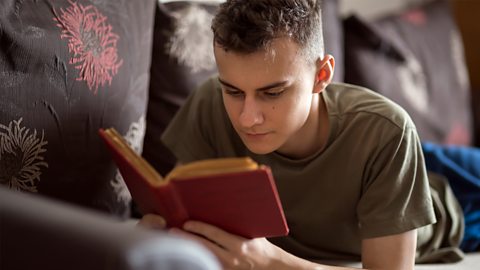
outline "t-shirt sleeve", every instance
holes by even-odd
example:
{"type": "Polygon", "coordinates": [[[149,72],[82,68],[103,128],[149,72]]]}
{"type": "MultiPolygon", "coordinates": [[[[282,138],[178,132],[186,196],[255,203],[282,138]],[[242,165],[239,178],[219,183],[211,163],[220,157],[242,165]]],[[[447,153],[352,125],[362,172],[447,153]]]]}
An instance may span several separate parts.
{"type": "Polygon", "coordinates": [[[389,139],[373,157],[370,165],[367,169],[360,200],[357,206],[357,211],[361,236],[363,238],[369,238],[397,234],[428,225],[436,222],[425,164],[420,142],[414,124],[404,127],[403,131],[389,139]]]}
{"type": "Polygon", "coordinates": [[[164,143],[172,152],[181,163],[185,163],[193,161],[215,157],[215,152],[212,141],[212,134],[209,134],[209,129],[210,117],[214,112],[212,110],[219,106],[213,106],[215,92],[216,84],[213,78],[206,82],[198,89],[190,95],[186,102],[176,114],[163,134],[161,139],[164,143]]]}

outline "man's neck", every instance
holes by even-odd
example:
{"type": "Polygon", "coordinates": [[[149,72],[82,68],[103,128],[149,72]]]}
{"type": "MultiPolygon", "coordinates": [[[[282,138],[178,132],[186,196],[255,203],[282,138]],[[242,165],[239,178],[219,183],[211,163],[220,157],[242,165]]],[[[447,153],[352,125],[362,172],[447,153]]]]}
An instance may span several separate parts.
{"type": "Polygon", "coordinates": [[[310,113],[304,125],[287,143],[288,147],[280,150],[279,153],[293,159],[302,159],[310,156],[322,150],[325,146],[328,140],[329,128],[328,112],[322,94],[315,94],[313,98],[310,113]]]}

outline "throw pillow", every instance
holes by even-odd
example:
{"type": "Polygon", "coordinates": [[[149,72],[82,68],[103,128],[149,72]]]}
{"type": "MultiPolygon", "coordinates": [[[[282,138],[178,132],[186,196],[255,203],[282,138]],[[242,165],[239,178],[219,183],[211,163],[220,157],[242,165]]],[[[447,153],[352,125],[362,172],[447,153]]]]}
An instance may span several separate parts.
{"type": "Polygon", "coordinates": [[[115,126],[137,151],[141,151],[144,134],[154,9],[155,0],[141,1],[119,0],[93,0],[25,1],[5,0],[0,2],[0,183],[12,189],[37,193],[123,217],[129,217],[131,199],[123,181],[98,135],[98,128],[115,126]]]}
{"type": "Polygon", "coordinates": [[[401,13],[368,22],[356,17],[350,17],[344,22],[345,34],[345,44],[346,82],[362,85],[383,94],[399,104],[410,114],[416,125],[421,139],[443,144],[471,145],[473,132],[471,104],[468,77],[461,38],[452,16],[448,1],[438,0],[401,13]]]}

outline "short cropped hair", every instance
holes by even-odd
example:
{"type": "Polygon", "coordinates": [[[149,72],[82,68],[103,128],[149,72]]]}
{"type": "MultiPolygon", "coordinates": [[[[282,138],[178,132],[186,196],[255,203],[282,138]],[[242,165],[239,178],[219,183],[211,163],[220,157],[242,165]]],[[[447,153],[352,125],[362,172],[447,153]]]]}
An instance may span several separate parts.
{"type": "Polygon", "coordinates": [[[321,7],[321,0],[227,0],[225,3],[221,4],[217,13],[212,22],[212,28],[215,44],[226,51],[249,54],[262,50],[268,50],[270,43],[275,39],[285,37],[290,38],[300,46],[301,50],[307,60],[315,61],[320,58],[323,58],[324,51],[322,27],[321,7]]]}

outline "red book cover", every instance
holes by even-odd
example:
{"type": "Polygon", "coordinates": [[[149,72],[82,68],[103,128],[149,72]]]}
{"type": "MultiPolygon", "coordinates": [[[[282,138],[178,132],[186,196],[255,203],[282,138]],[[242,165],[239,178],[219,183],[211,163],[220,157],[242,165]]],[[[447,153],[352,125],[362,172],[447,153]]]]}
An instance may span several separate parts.
{"type": "MultiPolygon", "coordinates": [[[[212,164],[212,168],[207,170],[199,165],[202,161],[184,165],[180,169],[176,169],[168,176],[164,178],[157,173],[146,161],[133,151],[118,133],[113,129],[99,130],[99,134],[106,143],[119,170],[132,196],[142,213],[155,213],[165,217],[168,227],[181,227],[186,220],[197,220],[211,224],[231,233],[248,238],[284,236],[288,234],[288,228],[271,170],[266,166],[260,166],[243,170],[221,170],[220,173],[216,172],[215,164],[231,164],[222,159],[210,160],[201,164],[212,164]],[[190,168],[200,168],[204,170],[197,174],[190,168]],[[190,169],[187,174],[183,173],[186,168],[190,169]]],[[[254,163],[251,159],[247,161],[254,163]]]]}

